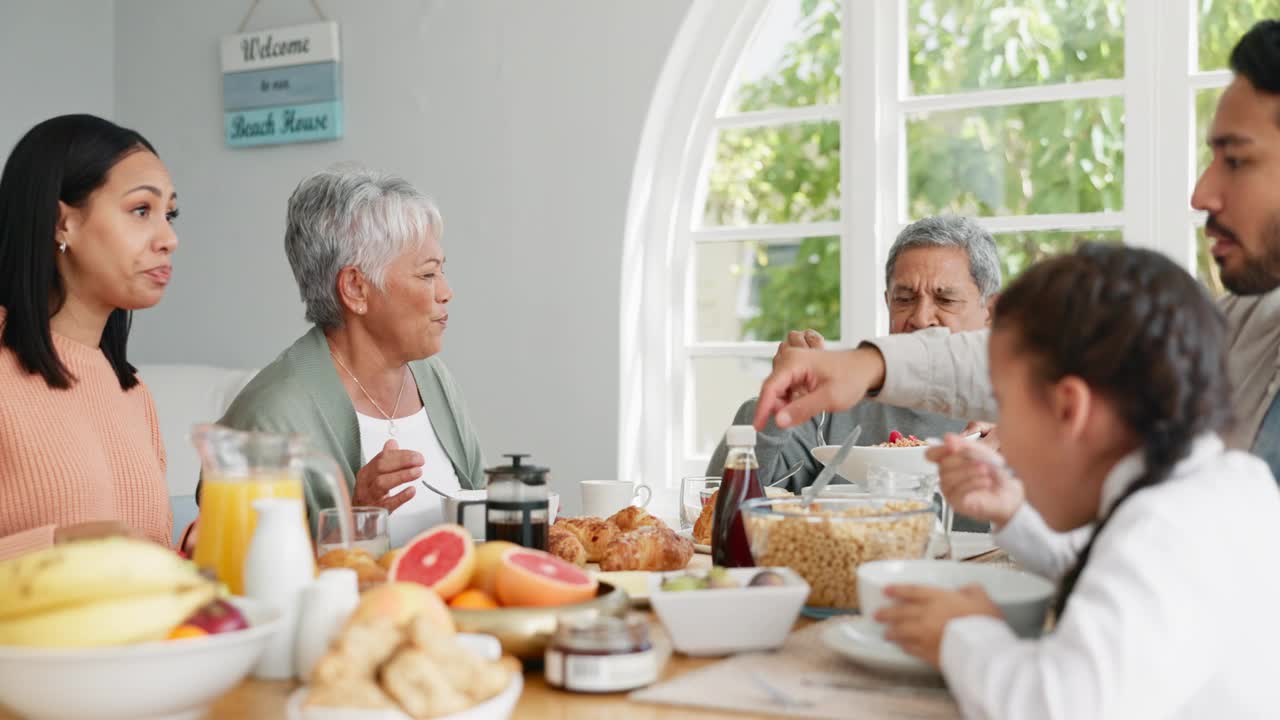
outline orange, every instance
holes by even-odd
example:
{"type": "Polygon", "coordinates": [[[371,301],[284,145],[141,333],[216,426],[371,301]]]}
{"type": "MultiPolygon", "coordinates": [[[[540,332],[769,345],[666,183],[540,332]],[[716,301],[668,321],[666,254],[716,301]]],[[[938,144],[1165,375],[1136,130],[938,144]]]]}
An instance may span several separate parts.
{"type": "Polygon", "coordinates": [[[379,558],[378,563],[381,567],[389,573],[394,562],[402,552],[402,549],[398,548],[396,549],[390,550],[379,558]]]}
{"type": "Polygon", "coordinates": [[[557,557],[541,551],[523,548],[509,549],[503,553],[496,577],[497,597],[504,607],[523,607],[528,606],[545,607],[565,605],[583,602],[595,597],[599,582],[579,568],[557,557]]]}
{"type": "Polygon", "coordinates": [[[497,570],[500,564],[502,554],[509,549],[521,547],[511,542],[494,540],[482,543],[475,548],[475,566],[470,582],[469,587],[483,592],[492,597],[496,597],[496,588],[495,583],[497,570]]]}
{"type": "Polygon", "coordinates": [[[483,591],[472,589],[468,589],[456,596],[450,601],[449,606],[456,609],[475,609],[480,610],[495,609],[499,607],[498,603],[489,595],[483,591]]]}
{"type": "Polygon", "coordinates": [[[166,639],[173,640],[200,637],[206,636],[208,633],[201,628],[192,625],[182,624],[173,629],[167,636],[166,639]]]}

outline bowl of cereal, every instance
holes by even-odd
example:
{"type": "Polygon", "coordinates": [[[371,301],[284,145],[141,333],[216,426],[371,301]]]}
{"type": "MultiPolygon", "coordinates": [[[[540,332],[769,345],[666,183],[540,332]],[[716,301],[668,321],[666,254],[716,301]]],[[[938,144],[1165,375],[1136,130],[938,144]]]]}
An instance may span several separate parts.
{"type": "Polygon", "coordinates": [[[823,497],[806,507],[802,498],[760,498],[745,502],[741,508],[754,562],[761,567],[788,567],[811,586],[805,608],[811,616],[857,611],[859,607],[857,570],[864,563],[880,560],[908,560],[926,557],[935,518],[932,505],[922,500],[886,497],[823,497]]]}
{"type": "MultiPolygon", "coordinates": [[[[896,474],[910,476],[937,474],[937,466],[924,457],[929,444],[913,436],[905,436],[895,431],[886,442],[873,445],[851,447],[846,458],[837,468],[837,473],[850,482],[860,484],[866,481],[871,468],[882,468],[896,474]]],[[[814,448],[810,451],[813,457],[825,466],[831,462],[839,450],[840,445],[825,445],[814,448]]]]}

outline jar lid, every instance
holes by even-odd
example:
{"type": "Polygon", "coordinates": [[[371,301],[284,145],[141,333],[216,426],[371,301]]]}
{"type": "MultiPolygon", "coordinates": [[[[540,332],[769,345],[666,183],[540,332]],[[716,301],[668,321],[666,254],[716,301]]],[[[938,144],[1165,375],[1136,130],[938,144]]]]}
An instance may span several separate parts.
{"type": "Polygon", "coordinates": [[[531,464],[522,464],[522,459],[529,457],[529,454],[504,454],[503,457],[511,458],[511,464],[485,469],[485,474],[490,476],[490,482],[496,477],[510,477],[529,485],[545,485],[549,468],[541,467],[531,464]]]}

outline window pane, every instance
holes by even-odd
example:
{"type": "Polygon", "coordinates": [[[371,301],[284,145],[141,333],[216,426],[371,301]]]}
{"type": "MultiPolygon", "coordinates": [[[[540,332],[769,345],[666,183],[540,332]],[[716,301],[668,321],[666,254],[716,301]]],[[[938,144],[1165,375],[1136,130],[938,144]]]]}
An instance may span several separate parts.
{"type": "Polygon", "coordinates": [[[1045,231],[1014,233],[1003,233],[994,235],[1000,255],[1003,278],[1006,285],[1033,264],[1051,256],[1073,251],[1083,242],[1122,242],[1122,235],[1120,230],[1093,230],[1091,231],[1045,231]]]}
{"type": "Polygon", "coordinates": [[[742,225],[835,220],[839,217],[840,169],[840,134],[837,122],[814,122],[757,128],[729,129],[721,132],[718,139],[714,163],[710,171],[704,221],[706,225],[742,225]]]}
{"type": "Polygon", "coordinates": [[[1196,134],[1193,140],[1196,146],[1197,168],[1197,177],[1204,172],[1212,159],[1212,152],[1205,141],[1219,100],[1223,92],[1223,88],[1213,88],[1197,91],[1195,99],[1196,107],[1196,134]]]}
{"type": "Polygon", "coordinates": [[[732,422],[739,406],[745,401],[757,396],[764,379],[772,368],[772,358],[745,358],[699,357],[690,360],[690,380],[692,384],[693,416],[689,449],[696,455],[709,455],[717,445],[732,422]]]}
{"type": "Polygon", "coordinates": [[[947,211],[978,216],[1093,212],[1123,208],[1124,119],[1122,98],[1094,100],[1066,101],[913,115],[907,119],[908,179],[908,212],[913,219],[947,211]]]}
{"type": "Polygon", "coordinates": [[[1227,69],[1230,52],[1245,33],[1258,21],[1280,16],[1280,0],[1196,0],[1199,11],[1199,66],[1201,70],[1227,69]]]}
{"type": "Polygon", "coordinates": [[[1214,298],[1224,295],[1226,291],[1221,280],[1218,265],[1209,251],[1212,241],[1207,238],[1203,227],[1197,227],[1195,231],[1196,235],[1197,260],[1196,271],[1197,277],[1206,287],[1214,298]]]}
{"type": "Polygon", "coordinates": [[[752,242],[698,244],[695,249],[694,277],[696,298],[695,338],[699,341],[780,341],[789,330],[815,329],[831,340],[839,339],[840,265],[839,237],[815,237],[782,244],[764,244],[752,242]]]}
{"type": "Polygon", "coordinates": [[[910,0],[907,23],[909,75],[913,95],[945,94],[972,90],[1006,88],[1124,77],[1124,0],[1087,0],[1083,3],[1060,0],[1023,0],[1014,4],[1006,0],[910,0]]]}
{"type": "Polygon", "coordinates": [[[726,95],[723,112],[728,113],[839,103],[841,68],[840,55],[841,31],[839,0],[775,0],[766,11],[742,57],[726,95]]]}

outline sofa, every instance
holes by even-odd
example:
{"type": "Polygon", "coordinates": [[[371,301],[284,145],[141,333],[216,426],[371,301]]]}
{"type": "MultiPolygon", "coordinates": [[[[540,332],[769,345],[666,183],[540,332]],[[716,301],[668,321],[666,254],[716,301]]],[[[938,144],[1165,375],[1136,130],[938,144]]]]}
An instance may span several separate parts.
{"type": "Polygon", "coordinates": [[[167,458],[166,478],[173,515],[173,542],[177,542],[178,537],[198,513],[194,495],[200,472],[200,460],[187,435],[195,424],[216,422],[241,390],[257,373],[257,369],[231,369],[211,366],[158,364],[138,366],[138,373],[151,392],[155,402],[167,458]]]}

